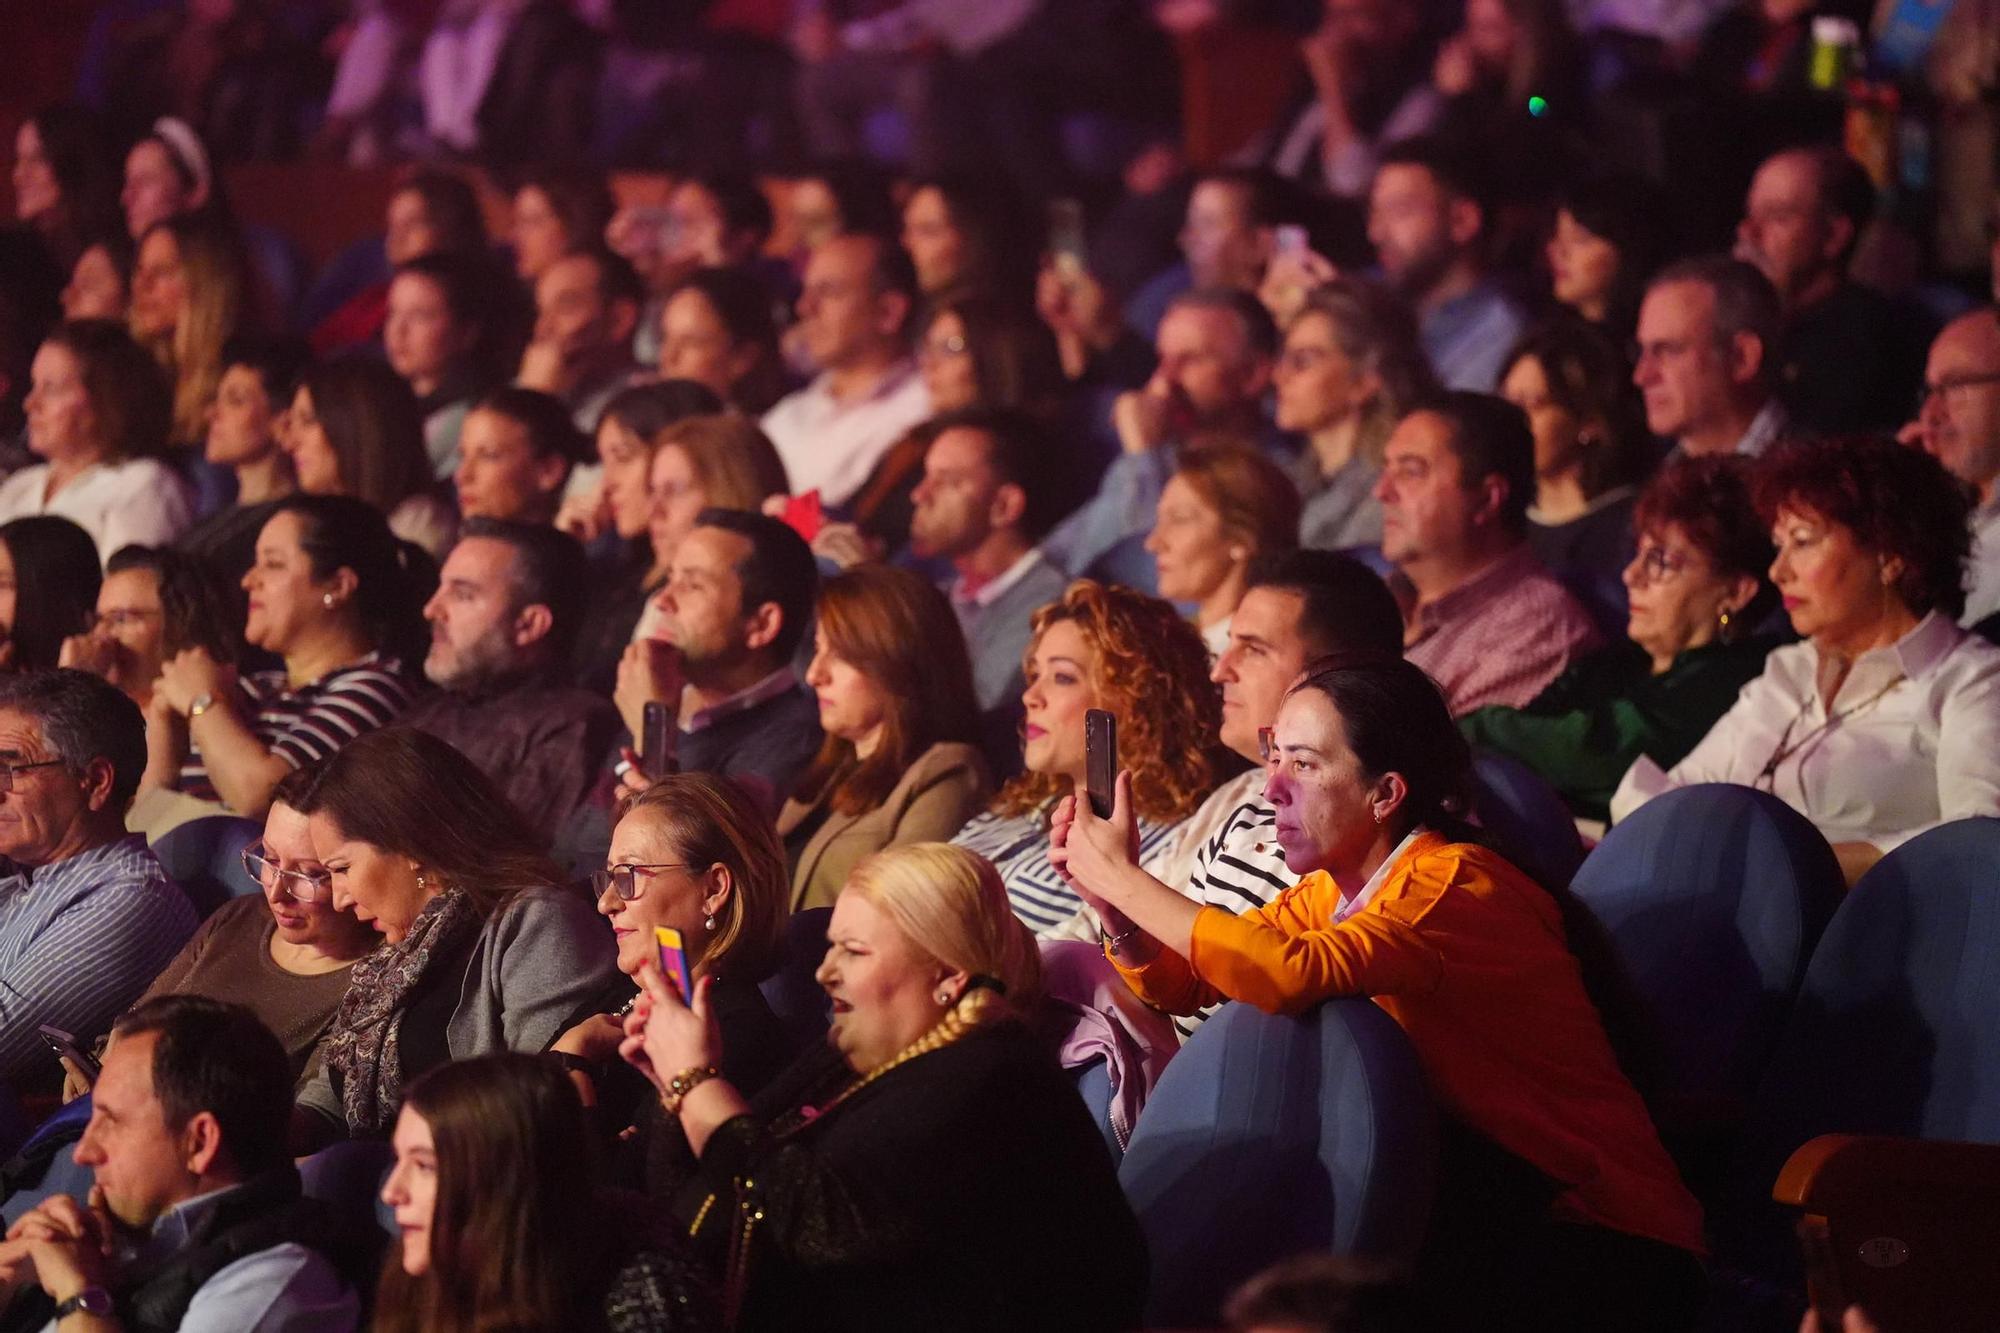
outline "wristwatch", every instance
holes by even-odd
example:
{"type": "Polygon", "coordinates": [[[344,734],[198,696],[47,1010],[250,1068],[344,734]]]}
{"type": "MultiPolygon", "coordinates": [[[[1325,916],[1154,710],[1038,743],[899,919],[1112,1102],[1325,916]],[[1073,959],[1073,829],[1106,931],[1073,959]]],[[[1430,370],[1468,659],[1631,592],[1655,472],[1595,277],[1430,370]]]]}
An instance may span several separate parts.
{"type": "Polygon", "coordinates": [[[101,1286],[87,1286],[57,1305],[53,1314],[54,1319],[59,1322],[70,1314],[82,1312],[97,1316],[109,1317],[115,1313],[115,1302],[110,1292],[101,1286]]]}
{"type": "Polygon", "coordinates": [[[216,705],[214,697],[211,693],[204,692],[191,700],[187,715],[190,720],[197,718],[216,705]]]}

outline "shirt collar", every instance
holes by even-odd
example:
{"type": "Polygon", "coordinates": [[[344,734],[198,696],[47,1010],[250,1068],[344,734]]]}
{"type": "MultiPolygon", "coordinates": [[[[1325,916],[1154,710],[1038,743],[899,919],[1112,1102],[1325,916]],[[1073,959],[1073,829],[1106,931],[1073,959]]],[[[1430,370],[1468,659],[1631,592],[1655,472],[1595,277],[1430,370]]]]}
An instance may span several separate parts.
{"type": "Polygon", "coordinates": [[[1039,548],[1032,547],[1005,571],[968,592],[966,580],[961,576],[954,580],[950,595],[955,603],[985,609],[1024,579],[1044,558],[1039,548]]]}
{"type": "Polygon", "coordinates": [[[1351,900],[1344,901],[1335,911],[1333,919],[1336,924],[1363,910],[1380,889],[1390,873],[1399,865],[1415,840],[1427,831],[1420,827],[1412,829],[1385,858],[1351,900]]]}
{"type": "Polygon", "coordinates": [[[792,668],[787,664],[745,689],[705,709],[699,710],[691,716],[682,731],[687,734],[699,731],[730,715],[747,711],[782,695],[796,686],[797,680],[792,668]]]}
{"type": "Polygon", "coordinates": [[[164,1211],[153,1223],[148,1235],[138,1243],[133,1259],[150,1260],[178,1253],[187,1247],[193,1234],[225,1199],[243,1186],[239,1184],[227,1186],[183,1200],[164,1211]]]}
{"type": "Polygon", "coordinates": [[[104,858],[122,850],[144,848],[146,842],[141,834],[127,833],[83,850],[71,856],[37,866],[25,866],[15,862],[5,862],[13,867],[13,873],[0,880],[0,889],[16,883],[23,888],[32,888],[37,875],[60,867],[72,870],[86,867],[92,860],[104,858]]]}
{"type": "Polygon", "coordinates": [[[1892,660],[1902,674],[1912,679],[1920,679],[1929,674],[1965,636],[1952,620],[1933,609],[1917,625],[1894,644],[1862,654],[1856,663],[1857,667],[1878,656],[1892,660]]]}
{"type": "Polygon", "coordinates": [[[840,400],[832,390],[833,378],[831,372],[822,373],[810,386],[810,392],[819,397],[836,412],[846,412],[887,398],[899,391],[918,373],[917,365],[913,358],[904,358],[894,363],[884,371],[866,393],[849,400],[840,400]]]}

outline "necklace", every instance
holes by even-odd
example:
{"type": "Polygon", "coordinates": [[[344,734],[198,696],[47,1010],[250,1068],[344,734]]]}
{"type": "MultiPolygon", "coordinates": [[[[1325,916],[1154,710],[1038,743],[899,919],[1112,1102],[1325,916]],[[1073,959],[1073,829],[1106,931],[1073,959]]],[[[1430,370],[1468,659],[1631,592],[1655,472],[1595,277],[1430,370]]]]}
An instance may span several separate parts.
{"type": "Polygon", "coordinates": [[[1776,772],[1786,760],[1827,735],[1842,722],[1875,705],[1906,678],[1899,672],[1880,689],[1854,705],[1831,714],[1823,721],[1793,743],[1792,735],[1812,704],[1810,700],[1788,724],[1777,746],[1751,785],[1768,793],[1774,790],[1776,772]]]}

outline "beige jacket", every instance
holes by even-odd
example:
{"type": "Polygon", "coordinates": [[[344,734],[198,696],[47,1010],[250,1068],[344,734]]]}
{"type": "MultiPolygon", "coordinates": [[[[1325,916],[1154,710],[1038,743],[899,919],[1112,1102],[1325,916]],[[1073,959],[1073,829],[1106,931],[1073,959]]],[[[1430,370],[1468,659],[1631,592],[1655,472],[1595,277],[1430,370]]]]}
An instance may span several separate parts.
{"type": "MultiPolygon", "coordinates": [[[[988,802],[992,788],[990,773],[976,746],[943,741],[916,758],[881,805],[853,816],[830,810],[797,857],[792,876],[793,910],[832,905],[854,867],[869,855],[891,845],[927,841],[947,841],[988,802]]],[[[825,800],[809,805],[790,799],[779,813],[777,828],[782,838],[819,815],[825,800]]]]}

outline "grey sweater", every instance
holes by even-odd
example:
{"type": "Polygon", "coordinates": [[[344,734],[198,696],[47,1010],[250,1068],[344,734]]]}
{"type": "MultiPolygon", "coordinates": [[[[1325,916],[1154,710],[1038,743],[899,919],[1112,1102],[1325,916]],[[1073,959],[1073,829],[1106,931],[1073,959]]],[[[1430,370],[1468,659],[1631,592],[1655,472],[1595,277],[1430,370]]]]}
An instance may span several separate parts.
{"type": "MultiPolygon", "coordinates": [[[[524,891],[483,927],[473,946],[461,994],[446,1027],[447,1046],[454,1060],[506,1050],[540,1054],[560,1035],[561,1025],[616,978],[616,945],[607,926],[581,894],[543,888],[524,891]]],[[[346,1119],[329,1070],[322,1067],[300,1093],[299,1104],[343,1125],[346,1119]]]]}

